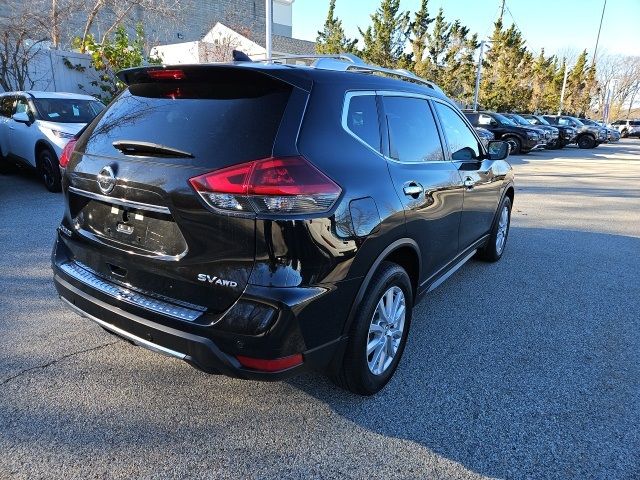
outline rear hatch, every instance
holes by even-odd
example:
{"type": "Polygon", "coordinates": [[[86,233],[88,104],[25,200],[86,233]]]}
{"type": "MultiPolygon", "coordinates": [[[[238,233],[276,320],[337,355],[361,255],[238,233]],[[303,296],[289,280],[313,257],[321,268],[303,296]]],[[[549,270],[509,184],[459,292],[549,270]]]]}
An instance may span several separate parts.
{"type": "Polygon", "coordinates": [[[205,205],[188,181],[194,177],[235,164],[271,156],[277,135],[293,86],[275,77],[270,72],[230,66],[204,66],[179,69],[136,70],[128,74],[129,87],[80,136],[66,171],[67,220],[77,233],[65,239],[73,260],[98,275],[135,289],[203,307],[217,313],[231,306],[245,288],[255,260],[255,219],[251,216],[217,212],[205,205]],[[163,73],[148,75],[149,70],[163,73]]]}

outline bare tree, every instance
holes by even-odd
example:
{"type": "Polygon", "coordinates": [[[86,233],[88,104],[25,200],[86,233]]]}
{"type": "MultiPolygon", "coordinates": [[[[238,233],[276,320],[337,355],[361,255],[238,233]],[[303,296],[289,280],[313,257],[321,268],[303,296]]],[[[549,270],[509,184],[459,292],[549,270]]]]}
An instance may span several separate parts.
{"type": "Polygon", "coordinates": [[[640,57],[603,54],[599,57],[596,64],[598,81],[600,88],[596,102],[596,110],[601,111],[605,108],[605,103],[610,102],[610,118],[617,119],[624,115],[629,115],[640,92],[640,57]]]}
{"type": "Polygon", "coordinates": [[[32,75],[32,63],[41,50],[44,42],[49,41],[48,30],[49,19],[46,13],[24,9],[20,9],[0,18],[0,85],[5,91],[16,90],[23,90],[32,88],[37,80],[32,75]]]}
{"type": "Polygon", "coordinates": [[[174,21],[180,14],[185,0],[94,0],[88,2],[80,46],[81,52],[85,49],[87,37],[92,31],[96,23],[100,19],[104,25],[99,40],[102,44],[119,25],[125,24],[131,27],[134,12],[141,12],[148,18],[154,18],[161,19],[163,23],[174,21]]]}

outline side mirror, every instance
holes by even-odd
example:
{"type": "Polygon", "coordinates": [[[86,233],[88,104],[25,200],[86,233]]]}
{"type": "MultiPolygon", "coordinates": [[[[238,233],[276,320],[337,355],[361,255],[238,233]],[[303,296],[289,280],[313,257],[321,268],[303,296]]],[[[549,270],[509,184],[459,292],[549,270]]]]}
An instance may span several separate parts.
{"type": "Polygon", "coordinates": [[[31,120],[27,112],[18,112],[13,115],[12,118],[14,121],[27,124],[31,123],[31,120]]]}
{"type": "Polygon", "coordinates": [[[509,155],[510,151],[510,147],[508,143],[504,141],[499,141],[493,140],[489,141],[487,149],[488,151],[488,158],[491,160],[502,160],[506,159],[509,155]]]}

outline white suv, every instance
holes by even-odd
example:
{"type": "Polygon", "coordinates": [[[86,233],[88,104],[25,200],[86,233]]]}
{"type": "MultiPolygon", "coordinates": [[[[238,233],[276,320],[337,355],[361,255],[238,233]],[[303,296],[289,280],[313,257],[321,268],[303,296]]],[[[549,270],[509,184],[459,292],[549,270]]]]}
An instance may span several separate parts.
{"type": "Polygon", "coordinates": [[[53,192],[60,191],[60,173],[58,165],[58,159],[66,143],[100,112],[104,109],[104,105],[92,96],[67,93],[28,91],[24,92],[11,92],[0,94],[0,169],[6,168],[11,163],[17,163],[37,169],[48,189],[53,192]]]}

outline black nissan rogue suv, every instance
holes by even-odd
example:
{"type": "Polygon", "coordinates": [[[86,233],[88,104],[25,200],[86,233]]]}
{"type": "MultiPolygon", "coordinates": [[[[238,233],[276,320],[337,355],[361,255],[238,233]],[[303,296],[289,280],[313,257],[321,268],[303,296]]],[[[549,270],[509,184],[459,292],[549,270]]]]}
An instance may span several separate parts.
{"type": "Polygon", "coordinates": [[[341,386],[359,394],[373,394],[383,387],[396,369],[406,343],[414,303],[423,294],[437,287],[473,255],[492,262],[502,257],[508,233],[514,190],[507,143],[496,141],[485,147],[458,108],[435,85],[404,73],[370,66],[350,59],[318,59],[313,67],[251,62],[129,69],[118,74],[128,87],[66,148],[61,160],[65,209],[52,254],[55,285],[61,298],[77,312],[131,342],[183,360],[204,371],[248,379],[278,380],[308,369],[324,371],[341,386]]]}

